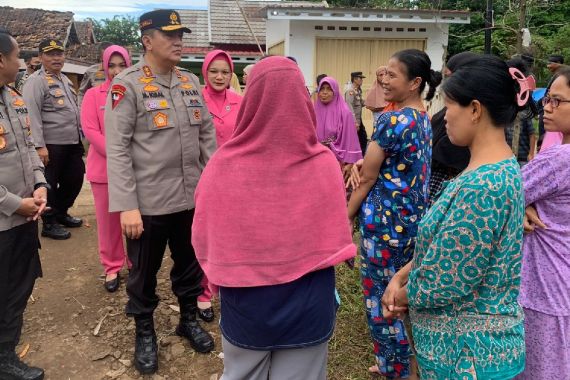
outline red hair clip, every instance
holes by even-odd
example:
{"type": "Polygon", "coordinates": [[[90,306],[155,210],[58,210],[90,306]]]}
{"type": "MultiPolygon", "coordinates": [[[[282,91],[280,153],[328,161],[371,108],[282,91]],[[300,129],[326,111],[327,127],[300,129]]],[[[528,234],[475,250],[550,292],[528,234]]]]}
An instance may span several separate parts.
{"type": "Polygon", "coordinates": [[[517,102],[520,107],[524,106],[527,102],[530,96],[532,90],[536,89],[536,83],[535,79],[533,75],[526,77],[524,75],[521,71],[516,68],[509,68],[509,73],[513,79],[517,80],[520,88],[517,94],[517,102]]]}

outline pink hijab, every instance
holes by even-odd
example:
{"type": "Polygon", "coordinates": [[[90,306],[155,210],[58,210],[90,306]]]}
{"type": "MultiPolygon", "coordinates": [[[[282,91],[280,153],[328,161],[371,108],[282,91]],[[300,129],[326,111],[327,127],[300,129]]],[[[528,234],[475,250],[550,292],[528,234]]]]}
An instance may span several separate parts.
{"type": "Polygon", "coordinates": [[[103,68],[108,82],[110,82],[108,65],[112,55],[117,53],[121,55],[125,61],[127,67],[131,67],[131,60],[128,51],[124,47],[117,45],[112,45],[104,50],[103,55],[103,68]]]}
{"type": "Polygon", "coordinates": [[[317,95],[315,103],[315,110],[317,122],[317,137],[320,142],[327,144],[340,162],[347,163],[354,163],[362,158],[362,152],[360,147],[353,114],[340,93],[338,82],[333,77],[326,77],[321,80],[318,90],[319,92],[324,83],[329,84],[334,94],[333,99],[329,104],[323,104],[317,95]]]}
{"type": "Polygon", "coordinates": [[[376,109],[385,107],[387,103],[384,98],[384,93],[382,85],[378,82],[377,77],[381,72],[386,70],[386,66],[380,66],[376,71],[376,77],[370,89],[367,94],[365,101],[365,106],[376,109]]]}
{"type": "Polygon", "coordinates": [[[217,91],[212,88],[210,83],[208,79],[208,71],[209,67],[213,61],[217,59],[222,59],[229,63],[231,73],[235,72],[234,71],[234,66],[231,58],[229,54],[222,50],[217,49],[212,51],[207,54],[204,60],[202,67],[202,74],[204,79],[205,87],[203,91],[207,92],[211,101],[216,108],[217,113],[220,113],[225,103],[226,97],[226,93],[230,87],[230,82],[229,80],[227,88],[222,91],[217,91]]]}
{"type": "Polygon", "coordinates": [[[251,79],[238,116],[236,128],[231,140],[217,150],[205,168],[196,190],[196,205],[192,233],[192,241],[198,260],[210,282],[218,286],[233,287],[247,287],[282,284],[293,281],[310,272],[333,266],[355,256],[356,248],[352,242],[345,202],[343,179],[334,155],[317,141],[315,115],[305,87],[303,77],[297,65],[286,57],[269,57],[256,64],[252,71],[251,79]]]}

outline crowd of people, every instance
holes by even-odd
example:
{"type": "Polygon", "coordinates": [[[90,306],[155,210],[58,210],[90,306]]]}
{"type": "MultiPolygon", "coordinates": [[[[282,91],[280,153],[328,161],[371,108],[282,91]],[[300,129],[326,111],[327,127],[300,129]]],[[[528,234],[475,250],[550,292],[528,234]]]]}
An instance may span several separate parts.
{"type": "Polygon", "coordinates": [[[103,44],[102,63],[90,67],[78,94],[62,70],[65,59],[63,43],[53,38],[40,42],[38,59],[26,58],[27,70],[19,74],[19,45],[7,30],[0,29],[0,305],[0,379],[43,380],[44,370],[24,364],[15,353],[23,323],[23,314],[36,279],[42,274],[39,256],[38,220],[42,217],[42,237],[67,240],[71,235],[67,228],[81,227],[82,220],[68,214],[86,176],[93,192],[97,223],[99,255],[105,274],[105,289],[112,293],[121,287],[120,271],[128,268],[126,313],[136,321],[134,365],[142,375],[158,371],[158,346],[153,314],[159,302],[156,279],[167,245],[174,263],[171,270],[172,290],[180,305],[180,320],[175,334],[187,338],[194,351],[206,353],[214,349],[214,339],[198,322],[215,320],[212,297],[220,298],[219,324],[224,355],[223,380],[326,379],[328,344],[334,330],[339,301],[335,287],[335,266],[344,263],[360,269],[363,299],[375,360],[369,371],[393,379],[444,379],[537,380],[570,378],[570,186],[564,174],[570,174],[570,69],[562,67],[563,57],[552,56],[554,75],[539,105],[531,97],[535,84],[524,61],[466,52],[449,58],[443,73],[434,70],[427,53],[413,49],[398,51],[377,69],[374,83],[366,95],[362,91],[363,72],[352,72],[350,86],[343,92],[335,78],[322,74],[311,97],[296,61],[290,57],[266,57],[244,69],[245,92],[240,93],[231,56],[223,50],[210,51],[202,65],[203,87],[195,74],[177,66],[181,58],[183,33],[189,33],[176,11],[163,9],[146,13],[139,18],[144,57],[134,65],[125,47],[103,44]],[[425,106],[439,86],[446,106],[430,118],[425,106]],[[364,107],[373,112],[373,132],[369,138],[361,118],[364,107]],[[534,150],[539,136],[532,124],[537,116],[546,133],[541,150],[534,150]],[[355,262],[354,227],[359,230],[359,259],[355,262]],[[85,166],[82,137],[89,141],[85,166]]]}

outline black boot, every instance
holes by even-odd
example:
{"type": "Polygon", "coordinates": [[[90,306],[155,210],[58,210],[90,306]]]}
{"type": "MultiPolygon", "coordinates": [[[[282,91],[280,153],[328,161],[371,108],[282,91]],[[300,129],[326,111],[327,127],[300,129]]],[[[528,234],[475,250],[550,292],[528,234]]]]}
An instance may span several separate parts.
{"type": "Polygon", "coordinates": [[[29,366],[22,362],[16,354],[13,346],[9,347],[9,346],[4,345],[0,347],[0,380],[42,380],[44,377],[44,371],[39,368],[29,366]]]}
{"type": "Polygon", "coordinates": [[[209,323],[210,322],[214,321],[215,317],[213,307],[208,307],[210,308],[202,309],[198,308],[198,316],[204,321],[209,323]]]}
{"type": "Polygon", "coordinates": [[[44,221],[42,230],[41,235],[44,237],[48,237],[57,240],[65,240],[71,238],[71,233],[65,229],[58,223],[48,223],[44,221]]]}
{"type": "Polygon", "coordinates": [[[64,226],[71,228],[77,228],[82,226],[83,220],[79,218],[74,217],[66,213],[65,214],[61,214],[56,216],[56,219],[58,223],[64,226]]]}
{"type": "Polygon", "coordinates": [[[214,341],[211,335],[207,331],[202,328],[196,318],[197,310],[197,305],[180,305],[180,311],[181,313],[180,322],[176,330],[176,334],[180,336],[185,337],[189,340],[190,344],[195,351],[202,353],[209,353],[214,347],[214,341]]]}
{"type": "Polygon", "coordinates": [[[136,329],[135,352],[135,356],[134,365],[141,374],[154,374],[158,369],[158,350],[156,334],[154,328],[153,317],[151,313],[150,315],[143,315],[135,316],[136,329]]]}

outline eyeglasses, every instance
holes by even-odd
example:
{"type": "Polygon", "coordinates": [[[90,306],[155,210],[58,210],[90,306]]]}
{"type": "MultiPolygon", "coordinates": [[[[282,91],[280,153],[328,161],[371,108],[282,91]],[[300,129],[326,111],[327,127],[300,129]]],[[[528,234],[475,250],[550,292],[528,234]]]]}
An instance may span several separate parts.
{"type": "Polygon", "coordinates": [[[561,102],[562,103],[570,103],[570,100],[564,100],[556,98],[553,98],[549,96],[546,96],[542,98],[542,105],[545,106],[549,104],[551,104],[553,108],[558,108],[561,102]]]}

